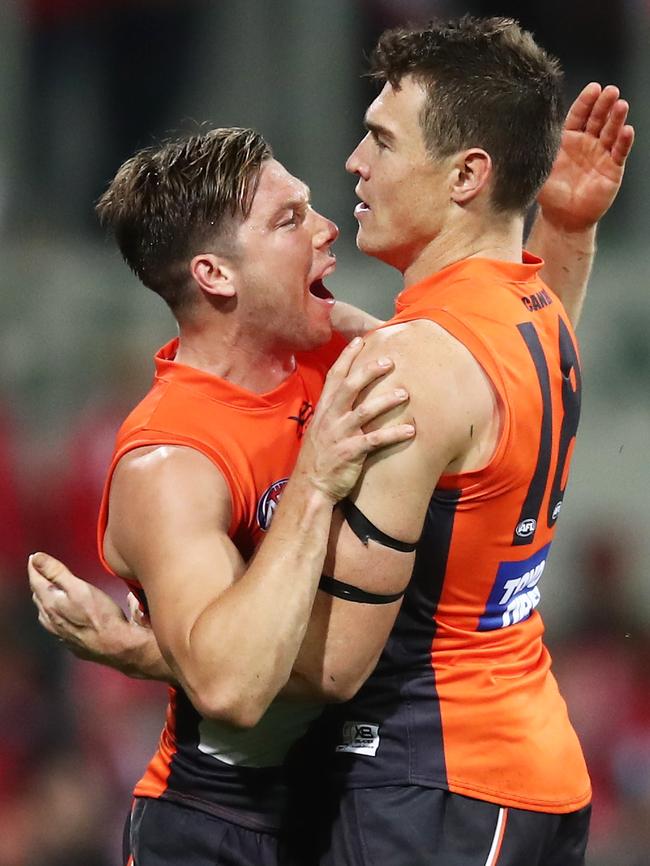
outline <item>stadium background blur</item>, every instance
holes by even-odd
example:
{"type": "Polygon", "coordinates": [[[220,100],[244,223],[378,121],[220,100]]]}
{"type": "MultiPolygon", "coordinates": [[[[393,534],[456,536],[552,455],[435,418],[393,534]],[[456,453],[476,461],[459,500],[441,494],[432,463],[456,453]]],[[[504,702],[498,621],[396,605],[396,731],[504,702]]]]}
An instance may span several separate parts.
{"type": "Polygon", "coordinates": [[[338,271],[329,283],[338,295],[387,317],[400,277],[354,251],[354,181],[342,171],[345,158],[361,134],[361,117],[373,90],[362,78],[364,56],[384,26],[462,12],[514,14],[563,60],[569,98],[588,80],[619,83],[631,104],[637,139],[621,195],[600,233],[600,250],[581,327],[585,388],[581,433],[560,528],[544,583],[542,603],[555,667],[587,754],[596,793],[589,866],[647,866],[650,862],[650,598],[649,563],[650,291],[644,260],[650,179],[645,163],[650,125],[650,0],[578,0],[519,3],[402,0],[4,0],[0,14],[0,533],[0,866],[117,866],[121,828],[133,785],[153,750],[161,725],[165,686],[134,681],[72,658],[39,628],[28,594],[24,562],[29,551],[42,548],[66,560],[78,573],[98,580],[121,602],[124,589],[101,575],[94,547],[94,520],[116,425],[149,385],[152,352],[174,333],[173,321],[160,300],[137,284],[96,225],[91,205],[124,157],[167,133],[199,125],[255,125],[270,139],[280,160],[311,185],[316,207],[339,222],[338,271]]]}

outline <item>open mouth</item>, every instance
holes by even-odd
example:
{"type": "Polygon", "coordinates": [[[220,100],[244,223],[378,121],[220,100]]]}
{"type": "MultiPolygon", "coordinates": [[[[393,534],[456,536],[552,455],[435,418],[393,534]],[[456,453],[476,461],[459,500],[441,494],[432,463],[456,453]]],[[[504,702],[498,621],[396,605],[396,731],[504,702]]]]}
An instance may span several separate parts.
{"type": "Polygon", "coordinates": [[[335,299],[331,292],[326,287],[321,279],[316,279],[309,287],[309,291],[311,295],[320,301],[329,305],[335,303],[335,299]]]}

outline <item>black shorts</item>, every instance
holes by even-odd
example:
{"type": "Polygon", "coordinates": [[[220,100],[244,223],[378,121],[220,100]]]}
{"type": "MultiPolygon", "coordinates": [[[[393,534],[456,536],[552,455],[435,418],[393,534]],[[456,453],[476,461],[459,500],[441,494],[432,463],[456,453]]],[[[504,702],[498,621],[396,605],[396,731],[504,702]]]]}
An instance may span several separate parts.
{"type": "Polygon", "coordinates": [[[136,798],[125,827],[123,858],[124,866],[279,866],[281,841],[275,834],[248,829],[213,815],[169,801],[151,798],[136,798]]]}
{"type": "Polygon", "coordinates": [[[320,866],[584,866],[590,814],[590,807],[563,816],[504,807],[440,790],[414,786],[349,789],[338,800],[336,811],[319,842],[319,851],[315,861],[320,866]]]}

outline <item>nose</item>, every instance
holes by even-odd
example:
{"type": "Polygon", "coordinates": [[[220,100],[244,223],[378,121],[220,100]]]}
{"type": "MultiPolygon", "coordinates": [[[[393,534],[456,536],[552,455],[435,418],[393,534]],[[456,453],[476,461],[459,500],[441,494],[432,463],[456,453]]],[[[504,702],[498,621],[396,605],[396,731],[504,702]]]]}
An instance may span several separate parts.
{"type": "Polygon", "coordinates": [[[363,146],[369,136],[366,135],[358,144],[348,158],[345,164],[346,171],[353,174],[357,174],[365,180],[368,180],[368,169],[367,162],[364,160],[363,155],[364,150],[363,146]]]}
{"type": "Polygon", "coordinates": [[[315,212],[316,224],[314,234],[314,244],[315,248],[327,247],[335,242],[339,235],[339,230],[337,225],[332,221],[319,213],[315,212]]]}

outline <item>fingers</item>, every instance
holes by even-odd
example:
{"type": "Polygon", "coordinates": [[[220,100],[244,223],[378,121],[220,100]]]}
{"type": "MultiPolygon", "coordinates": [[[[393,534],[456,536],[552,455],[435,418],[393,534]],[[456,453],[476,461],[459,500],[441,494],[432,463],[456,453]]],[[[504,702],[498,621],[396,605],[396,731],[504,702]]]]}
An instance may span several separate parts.
{"type": "Polygon", "coordinates": [[[325,388],[323,393],[330,392],[333,397],[340,394],[340,390],[342,386],[347,389],[344,399],[350,394],[357,396],[359,392],[376,380],[392,370],[394,364],[390,358],[380,358],[367,363],[354,364],[364,346],[364,341],[360,338],[355,338],[343,351],[328,373],[325,388]]]}
{"type": "Polygon", "coordinates": [[[141,612],[140,604],[139,601],[133,592],[129,592],[127,596],[127,605],[130,619],[134,620],[141,612]]]}
{"type": "Polygon", "coordinates": [[[148,615],[143,610],[139,600],[135,594],[130,591],[127,597],[127,602],[129,613],[129,617],[132,622],[142,627],[150,628],[150,621],[148,615]]]}
{"type": "MultiPolygon", "coordinates": [[[[66,614],[57,608],[57,598],[52,597],[51,593],[43,597],[36,592],[32,593],[32,600],[38,611],[38,620],[41,626],[51,634],[68,645],[74,640],[74,636],[73,631],[76,625],[66,614]]],[[[61,591],[57,591],[55,596],[61,596],[61,591]]]]}
{"type": "Polygon", "coordinates": [[[602,145],[609,152],[614,163],[622,169],[633,145],[635,135],[633,127],[626,123],[629,111],[629,103],[625,100],[619,98],[619,89],[611,85],[606,87],[595,106],[587,126],[587,132],[599,138],[602,145]]]}
{"type": "Polygon", "coordinates": [[[346,363],[342,369],[348,368],[347,374],[335,382],[329,382],[328,394],[324,391],[317,408],[317,416],[327,416],[331,426],[333,420],[337,425],[336,440],[342,436],[355,436],[364,434],[362,428],[382,415],[404,404],[409,398],[408,392],[402,387],[372,390],[368,393],[363,394],[372,384],[394,370],[393,360],[385,356],[363,363],[346,363]]]}
{"type": "Polygon", "coordinates": [[[635,135],[634,128],[630,125],[626,125],[621,128],[611,149],[611,153],[612,159],[618,166],[623,167],[634,143],[635,135]]]}
{"type": "Polygon", "coordinates": [[[623,167],[634,142],[634,128],[626,122],[629,110],[629,104],[625,100],[617,99],[611,109],[600,134],[600,140],[602,144],[611,154],[612,159],[619,167],[623,167]]]}
{"type": "Polygon", "coordinates": [[[38,611],[38,620],[42,627],[50,633],[58,637],[56,629],[50,618],[49,614],[44,607],[36,593],[32,594],[32,600],[38,611]]]}
{"type": "Polygon", "coordinates": [[[599,139],[604,148],[611,153],[612,159],[619,167],[623,167],[634,142],[634,128],[626,122],[629,110],[629,103],[620,97],[620,89],[614,85],[607,85],[604,89],[594,81],[585,87],[571,107],[566,118],[565,129],[584,132],[599,139]]]}
{"type": "Polygon", "coordinates": [[[602,91],[601,85],[595,82],[591,82],[583,89],[571,106],[567,114],[564,126],[565,130],[580,131],[584,131],[594,105],[602,91]]]}
{"type": "Polygon", "coordinates": [[[634,142],[634,128],[626,123],[629,110],[629,103],[620,97],[620,89],[614,85],[608,85],[603,88],[596,82],[592,82],[583,89],[569,110],[565,123],[565,130],[583,132],[600,140],[600,144],[611,156],[612,160],[619,168],[623,168],[634,142]]]}
{"type": "MultiPolygon", "coordinates": [[[[348,437],[339,447],[339,456],[341,461],[350,464],[357,463],[357,471],[354,476],[355,480],[358,476],[363,458],[369,454],[385,447],[410,441],[415,435],[416,430],[414,424],[397,424],[348,437]]],[[[354,485],[354,481],[345,485],[345,490],[335,498],[342,498],[347,495],[354,485]]]]}
{"type": "Polygon", "coordinates": [[[601,142],[607,149],[611,149],[620,131],[625,124],[629,109],[629,105],[625,100],[617,99],[610,107],[607,115],[601,127],[596,134],[599,135],[601,142]]]}
{"type": "Polygon", "coordinates": [[[56,600],[62,594],[62,590],[59,589],[35,568],[31,556],[28,561],[29,584],[32,591],[32,600],[39,613],[39,620],[44,627],[52,633],[56,633],[56,630],[51,619],[50,615],[54,610],[56,600]]]}
{"type": "Polygon", "coordinates": [[[585,131],[598,139],[610,114],[620,95],[619,88],[613,85],[608,85],[602,91],[596,100],[593,105],[585,126],[585,131]]]}
{"type": "Polygon", "coordinates": [[[38,592],[40,593],[45,591],[52,585],[35,567],[32,562],[32,557],[30,557],[28,561],[28,574],[30,587],[33,592],[38,592]]]}
{"type": "Polygon", "coordinates": [[[415,426],[412,424],[400,424],[382,428],[363,434],[360,453],[363,454],[368,454],[375,451],[390,445],[396,445],[411,440],[415,435],[415,426]]]}
{"type": "Polygon", "coordinates": [[[365,397],[353,411],[359,426],[365,425],[379,416],[404,403],[408,400],[408,392],[402,388],[396,388],[377,394],[372,394],[365,397]]]}
{"type": "Polygon", "coordinates": [[[364,390],[374,382],[392,372],[394,365],[392,359],[384,356],[366,363],[359,363],[351,370],[338,393],[342,401],[349,403],[354,402],[364,390]]]}
{"type": "Polygon", "coordinates": [[[343,350],[335,362],[331,367],[328,374],[327,379],[334,379],[345,378],[349,373],[353,363],[361,351],[364,345],[364,340],[360,337],[355,337],[343,350]]]}
{"type": "Polygon", "coordinates": [[[61,586],[66,586],[69,582],[78,580],[63,563],[48,554],[42,552],[38,552],[31,555],[28,560],[28,572],[37,574],[48,581],[61,586]]]}
{"type": "MultiPolygon", "coordinates": [[[[334,412],[342,416],[347,412],[351,410],[360,394],[374,382],[390,373],[394,368],[394,362],[389,358],[383,357],[366,363],[348,364],[333,373],[333,367],[328,376],[317,409],[318,416],[322,416],[324,412],[334,412]],[[341,375],[341,371],[347,367],[346,375],[341,375]]],[[[407,398],[398,397],[390,390],[392,407],[407,398]]]]}
{"type": "Polygon", "coordinates": [[[89,623],[86,613],[88,584],[76,577],[60,562],[53,557],[43,553],[30,555],[28,562],[29,583],[32,590],[32,599],[39,612],[39,622],[49,631],[62,639],[69,638],[68,630],[72,628],[84,628],[89,623]]]}
{"type": "MultiPolygon", "coordinates": [[[[564,130],[582,131],[601,139],[602,143],[609,149],[613,146],[619,132],[625,123],[629,108],[628,103],[620,98],[619,88],[614,85],[607,85],[604,89],[597,82],[591,82],[580,93],[570,108],[565,121],[564,130]]],[[[626,141],[629,136],[625,135],[626,141]]]]}

